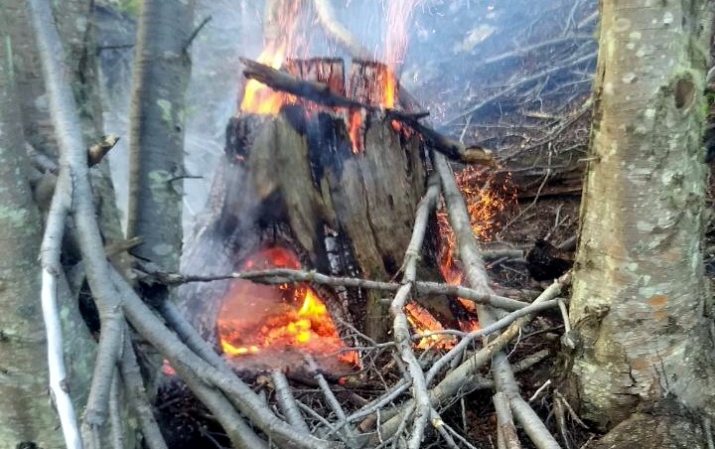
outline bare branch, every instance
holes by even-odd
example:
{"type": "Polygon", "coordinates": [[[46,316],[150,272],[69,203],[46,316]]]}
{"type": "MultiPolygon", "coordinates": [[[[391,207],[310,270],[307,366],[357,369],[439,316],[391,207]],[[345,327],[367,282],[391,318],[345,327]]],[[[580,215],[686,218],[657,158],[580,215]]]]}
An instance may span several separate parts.
{"type": "Polygon", "coordinates": [[[493,398],[497,419],[497,425],[498,447],[506,449],[520,449],[521,447],[518,437],[517,432],[512,416],[508,400],[506,396],[503,392],[497,392],[493,398]]]}
{"type": "MultiPolygon", "coordinates": [[[[469,218],[463,198],[458,189],[450,167],[445,159],[440,154],[435,154],[435,167],[442,180],[442,185],[450,223],[453,229],[460,251],[460,258],[463,263],[467,281],[472,288],[485,293],[491,293],[483,263],[478,251],[475,238],[471,230],[469,218]]],[[[540,420],[536,414],[521,397],[512,372],[505,355],[500,351],[493,355],[492,371],[497,389],[506,393],[513,408],[518,405],[518,411],[514,410],[516,417],[526,429],[532,441],[540,448],[559,448],[558,444],[540,420]]],[[[491,326],[495,321],[492,310],[486,306],[478,305],[477,312],[481,326],[491,326]]]]}
{"type": "MultiPolygon", "coordinates": [[[[170,286],[193,282],[210,282],[229,279],[244,279],[259,283],[272,284],[307,282],[332,286],[340,286],[396,292],[402,286],[398,283],[375,281],[356,278],[330,276],[312,271],[279,268],[256,271],[249,271],[233,273],[224,275],[208,276],[185,275],[153,271],[147,267],[139,274],[149,280],[155,281],[170,286]]],[[[433,282],[416,281],[414,285],[416,293],[422,295],[432,295],[439,294],[450,295],[489,305],[511,311],[518,310],[527,307],[529,303],[493,294],[484,294],[466,287],[433,282]]]]}
{"type": "Polygon", "coordinates": [[[390,312],[394,320],[393,325],[394,340],[401,358],[407,365],[408,369],[406,373],[412,383],[412,393],[416,403],[413,431],[408,442],[408,448],[417,449],[421,447],[426,425],[430,420],[432,412],[438,416],[431,406],[426,384],[424,373],[411,348],[410,333],[404,308],[412,289],[416,276],[416,269],[426,230],[429,217],[435,206],[439,191],[439,182],[434,176],[429,180],[427,192],[418,205],[412,237],[405,255],[403,284],[398,291],[390,307],[390,312]]]}
{"type": "Polygon", "coordinates": [[[307,433],[311,432],[299,410],[287,379],[284,373],[279,370],[274,370],[272,373],[272,378],[274,386],[276,390],[276,396],[278,403],[287,419],[290,424],[299,429],[307,433]]]}
{"type": "Polygon", "coordinates": [[[144,443],[150,449],[168,449],[154,416],[151,404],[147,396],[134,350],[129,337],[128,328],[124,333],[128,336],[124,340],[124,344],[120,366],[121,375],[129,401],[137,417],[141,431],[144,437],[144,443]]]}

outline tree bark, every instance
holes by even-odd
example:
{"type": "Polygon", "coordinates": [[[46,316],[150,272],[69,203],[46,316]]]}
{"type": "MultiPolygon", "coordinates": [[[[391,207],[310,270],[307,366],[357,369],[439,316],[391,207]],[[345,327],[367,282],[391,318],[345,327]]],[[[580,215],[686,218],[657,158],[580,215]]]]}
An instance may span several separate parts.
{"type": "MultiPolygon", "coordinates": [[[[0,268],[3,292],[0,296],[0,343],[3,355],[1,365],[4,379],[0,388],[0,418],[4,424],[0,428],[0,447],[14,447],[23,442],[33,442],[42,447],[60,447],[65,443],[62,434],[57,427],[57,416],[48,404],[46,361],[46,348],[40,303],[40,265],[37,258],[42,235],[42,221],[33,200],[28,180],[29,163],[24,151],[24,141],[18,103],[15,94],[12,60],[4,43],[0,48],[0,178],[2,182],[0,189],[0,250],[5,256],[0,268]]],[[[3,20],[0,20],[0,29],[5,30],[3,20]]],[[[10,38],[3,32],[2,38],[10,38]]]]}
{"type": "Polygon", "coordinates": [[[193,0],[170,2],[159,0],[148,0],[142,3],[140,12],[131,106],[129,199],[127,233],[128,237],[139,236],[146,242],[136,249],[137,254],[158,264],[168,271],[178,271],[182,238],[181,212],[182,206],[184,121],[186,113],[184,97],[190,74],[190,60],[187,52],[193,24],[193,0]]]}
{"type": "MultiPolygon", "coordinates": [[[[40,266],[37,262],[42,234],[42,220],[30,193],[28,183],[29,163],[25,155],[25,138],[36,143],[54,141],[52,128],[47,121],[47,110],[42,101],[37,101],[44,91],[39,64],[39,57],[24,1],[10,1],[0,3],[0,29],[2,69],[0,75],[0,181],[0,203],[3,207],[0,242],[7,263],[0,269],[2,282],[0,334],[3,355],[2,370],[10,375],[0,389],[0,446],[14,447],[22,441],[33,441],[42,447],[63,446],[62,431],[57,428],[56,414],[49,403],[45,335],[40,307],[40,266]]],[[[76,409],[81,409],[87,398],[95,345],[80,315],[75,296],[70,293],[66,280],[61,274],[57,298],[64,337],[63,344],[66,356],[67,382],[76,409]]],[[[77,43],[72,37],[85,37],[86,22],[73,15],[85,1],[74,1],[65,3],[57,22],[75,24],[62,37],[77,43]]],[[[72,59],[70,66],[74,74],[80,62],[72,59]]]]}
{"type": "Polygon", "coordinates": [[[703,94],[711,15],[707,1],[650,2],[605,0],[601,1],[601,37],[595,89],[595,105],[591,147],[582,200],[580,242],[575,266],[570,319],[578,341],[565,368],[571,400],[580,405],[580,414],[607,430],[631,415],[639,405],[656,402],[669,395],[690,408],[712,413],[715,405],[713,341],[709,331],[712,317],[704,284],[702,256],[706,176],[701,139],[705,109],[703,94]]]}

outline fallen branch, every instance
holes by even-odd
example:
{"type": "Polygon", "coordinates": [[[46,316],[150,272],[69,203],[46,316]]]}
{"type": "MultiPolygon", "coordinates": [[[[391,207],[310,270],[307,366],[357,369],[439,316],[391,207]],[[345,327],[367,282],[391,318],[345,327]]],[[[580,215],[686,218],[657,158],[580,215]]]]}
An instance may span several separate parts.
{"type": "MultiPolygon", "coordinates": [[[[154,416],[152,406],[147,396],[134,350],[130,338],[125,338],[120,367],[121,377],[126,388],[125,393],[126,394],[139,422],[139,426],[143,436],[143,440],[148,449],[167,449],[166,443],[162,435],[157,422],[154,416]]],[[[124,334],[129,335],[128,328],[124,334]]]]}
{"type": "MultiPolygon", "coordinates": [[[[51,208],[55,215],[47,230],[44,249],[49,252],[48,263],[43,270],[43,276],[48,288],[56,287],[56,277],[59,267],[59,250],[64,232],[64,221],[71,206],[79,238],[79,245],[85,262],[88,280],[96,301],[102,328],[90,393],[84,415],[81,434],[86,448],[99,447],[99,432],[106,420],[112,381],[119,354],[123,323],[118,296],[107,286],[108,264],[103,252],[103,244],[95,217],[95,211],[88,177],[87,156],[85,152],[79,118],[65,68],[62,61],[63,49],[54,21],[49,3],[38,0],[29,0],[29,7],[40,54],[43,76],[48,93],[52,123],[57,132],[60,155],[60,170],[58,188],[55,192],[51,208]]],[[[75,433],[74,417],[66,416],[73,410],[65,402],[70,398],[64,393],[58,393],[61,403],[60,414],[66,441],[69,448],[82,447],[75,433]]],[[[55,378],[51,385],[52,390],[66,390],[65,380],[55,378]]]]}
{"type": "MultiPolygon", "coordinates": [[[[312,373],[330,408],[341,421],[345,421],[346,417],[345,413],[340,403],[333,393],[327,381],[320,371],[312,356],[308,354],[304,357],[307,363],[309,371],[312,373]]],[[[355,444],[355,440],[356,436],[350,426],[346,426],[344,433],[345,438],[351,446],[355,444]]]]}
{"type": "MultiPolygon", "coordinates": [[[[476,241],[471,229],[469,217],[464,200],[459,191],[451,169],[445,159],[440,154],[435,154],[435,167],[441,178],[445,201],[447,206],[449,220],[455,235],[468,284],[476,290],[487,294],[491,293],[483,263],[478,251],[476,241]]],[[[492,370],[497,390],[502,391],[509,397],[511,405],[517,419],[524,427],[532,441],[541,449],[546,448],[558,448],[559,445],[531,408],[521,397],[510,366],[504,354],[500,351],[494,354],[493,359],[492,370]]],[[[478,305],[477,309],[480,325],[489,326],[495,322],[493,311],[485,305],[478,305]]]]}
{"type": "MultiPolygon", "coordinates": [[[[397,292],[401,285],[397,283],[368,280],[357,278],[330,276],[313,271],[279,268],[255,271],[247,271],[213,276],[185,275],[158,271],[146,264],[138,274],[140,278],[148,282],[156,282],[171,286],[194,282],[209,282],[232,279],[242,279],[265,284],[277,284],[307,282],[338,287],[347,287],[380,290],[390,292],[397,292]]],[[[415,292],[419,295],[450,295],[499,308],[511,311],[517,310],[527,307],[529,303],[493,294],[484,294],[466,287],[433,282],[415,281],[414,286],[415,292]]]]}
{"type": "Polygon", "coordinates": [[[272,378],[276,393],[276,399],[288,422],[295,427],[306,433],[310,433],[310,429],[308,427],[299,410],[287,379],[284,373],[279,370],[274,370],[272,373],[272,378]]]}
{"type": "Polygon", "coordinates": [[[390,307],[390,313],[393,318],[393,335],[400,357],[408,365],[405,374],[412,385],[412,393],[416,405],[413,426],[413,430],[408,442],[408,448],[417,449],[421,447],[426,426],[434,412],[430,403],[424,373],[411,348],[412,343],[408,324],[404,309],[416,278],[417,262],[419,258],[429,218],[435,206],[439,192],[439,182],[434,176],[429,179],[427,192],[418,205],[412,237],[405,254],[403,283],[394,298],[390,307]]]}
{"type": "Polygon", "coordinates": [[[493,398],[497,419],[497,433],[498,443],[497,447],[501,449],[520,449],[521,445],[518,439],[517,431],[513,420],[508,400],[505,394],[501,392],[497,392],[493,398]]]}

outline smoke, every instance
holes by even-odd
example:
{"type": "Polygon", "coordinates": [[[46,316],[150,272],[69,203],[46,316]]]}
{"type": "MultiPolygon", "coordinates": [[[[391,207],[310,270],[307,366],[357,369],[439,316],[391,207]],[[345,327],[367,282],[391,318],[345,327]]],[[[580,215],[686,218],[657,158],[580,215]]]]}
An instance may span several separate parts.
{"type": "MultiPolygon", "coordinates": [[[[595,60],[594,21],[597,0],[332,0],[337,19],[361,41],[377,59],[388,63],[395,69],[402,85],[418,98],[442,131],[455,137],[479,141],[498,138],[490,130],[509,117],[527,112],[556,113],[589,93],[595,60]]],[[[189,235],[196,217],[204,207],[214,169],[224,146],[224,132],[228,119],[235,114],[242,81],[240,55],[255,59],[263,48],[263,2],[252,0],[199,0],[196,9],[196,24],[209,15],[213,19],[201,31],[191,46],[192,76],[187,95],[185,162],[187,174],[202,177],[185,181],[184,235],[189,235]]],[[[132,59],[135,21],[129,16],[99,6],[94,16],[99,26],[101,46],[119,46],[99,52],[104,79],[105,130],[126,137],[132,59]]],[[[302,25],[306,34],[302,44],[302,56],[350,56],[327,38],[315,18],[310,1],[301,0],[302,25]]],[[[120,207],[126,205],[127,155],[125,138],[110,156],[120,207]]]]}

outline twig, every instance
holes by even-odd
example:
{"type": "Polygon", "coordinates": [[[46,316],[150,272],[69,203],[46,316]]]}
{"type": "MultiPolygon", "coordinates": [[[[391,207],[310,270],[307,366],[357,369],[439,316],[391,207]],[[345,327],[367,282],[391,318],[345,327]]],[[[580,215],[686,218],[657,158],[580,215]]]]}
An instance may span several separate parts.
{"type": "Polygon", "coordinates": [[[596,53],[594,52],[565,62],[555,67],[551,67],[533,75],[517,80],[509,84],[509,87],[505,88],[481,101],[467,110],[450,119],[446,120],[443,124],[443,126],[449,125],[464,117],[472,114],[483,108],[497,99],[514,91],[518,88],[526,84],[533,82],[558,71],[596,59],[596,53]]]}
{"type": "MultiPolygon", "coordinates": [[[[60,151],[60,180],[57,185],[63,188],[54,195],[58,195],[56,211],[58,216],[49,230],[49,239],[61,239],[64,230],[55,227],[63,223],[67,209],[72,205],[79,238],[79,245],[86,263],[87,276],[99,310],[102,329],[94,374],[82,426],[82,435],[87,438],[89,447],[96,446],[90,443],[96,442],[100,426],[104,425],[114,370],[118,357],[121,332],[122,314],[118,307],[119,300],[111,289],[107,289],[108,270],[102,242],[97,225],[88,174],[87,162],[78,113],[62,59],[63,49],[54,21],[49,3],[39,0],[29,0],[33,25],[39,49],[43,75],[49,98],[51,119],[57,134],[60,151]]],[[[55,240],[50,246],[51,251],[59,246],[59,241],[55,240]]],[[[68,447],[77,447],[77,441],[68,441],[68,447]]],[[[63,403],[62,415],[68,411],[63,403]]],[[[47,283],[55,284],[54,278],[47,283]]],[[[57,273],[46,273],[50,276],[57,273]]]]}
{"type": "MultiPolygon", "coordinates": [[[[279,268],[256,271],[248,271],[212,276],[185,275],[152,271],[146,267],[138,275],[150,280],[172,286],[194,282],[210,282],[231,279],[244,279],[259,283],[272,284],[307,282],[332,286],[351,287],[395,292],[402,286],[398,283],[375,281],[356,278],[330,276],[312,271],[279,268]]],[[[432,295],[441,294],[454,296],[489,305],[511,311],[518,310],[527,307],[529,303],[497,295],[480,293],[467,287],[450,285],[442,283],[417,281],[413,284],[418,295],[432,295]]]]}
{"type": "Polygon", "coordinates": [[[556,427],[566,449],[573,449],[573,445],[570,437],[565,415],[564,405],[561,398],[554,393],[552,407],[556,427]]]}
{"type": "Polygon", "coordinates": [[[548,349],[543,349],[527,356],[512,364],[512,368],[516,374],[523,371],[539,363],[547,358],[551,355],[551,351],[548,349]]]}
{"type": "Polygon", "coordinates": [[[284,373],[279,370],[274,370],[272,373],[272,378],[274,386],[276,390],[276,398],[280,407],[289,423],[295,427],[307,433],[311,432],[299,410],[287,379],[284,373]]]}
{"type": "Polygon", "coordinates": [[[517,432],[512,416],[508,400],[505,394],[501,392],[498,392],[493,396],[493,400],[496,412],[497,420],[497,434],[499,447],[503,447],[505,449],[520,449],[521,447],[518,437],[517,432]]]}
{"type": "Polygon", "coordinates": [[[49,374],[49,385],[52,398],[58,413],[67,449],[78,449],[82,446],[74,409],[69,393],[64,362],[63,341],[56,294],[58,290],[57,279],[61,272],[60,257],[62,237],[68,211],[70,183],[65,170],[58,181],[58,188],[51,203],[41,249],[42,273],[41,303],[47,338],[47,351],[49,374]]]}
{"type": "Polygon", "coordinates": [[[459,447],[454,440],[452,436],[448,430],[448,427],[442,420],[434,409],[431,410],[432,416],[432,423],[433,427],[437,429],[438,432],[442,437],[445,441],[448,447],[452,449],[459,449],[459,447]]]}
{"type": "Polygon", "coordinates": [[[558,301],[558,305],[564,322],[564,332],[568,334],[571,330],[571,328],[569,316],[567,308],[563,300],[559,299],[558,301]]]}
{"type": "MultiPolygon", "coordinates": [[[[308,368],[312,373],[329,405],[335,414],[341,421],[345,421],[346,417],[345,413],[340,403],[333,393],[327,381],[318,368],[313,357],[309,354],[304,355],[308,368]]],[[[345,435],[348,440],[354,439],[354,435],[351,428],[348,426],[345,430],[345,435]]]]}
{"type": "Polygon", "coordinates": [[[419,258],[429,218],[436,204],[437,197],[439,193],[439,181],[434,175],[429,181],[427,192],[418,205],[411,239],[405,254],[403,284],[398,291],[390,307],[390,313],[393,318],[393,328],[394,340],[401,358],[407,365],[407,374],[412,383],[412,392],[416,405],[413,426],[413,431],[408,443],[409,449],[417,449],[421,447],[426,426],[431,417],[432,410],[427,389],[424,373],[411,348],[410,333],[404,308],[416,277],[417,262],[419,258]]]}
{"type": "MultiPolygon", "coordinates": [[[[136,414],[142,434],[144,438],[144,444],[150,449],[168,449],[154,416],[153,411],[144,386],[131,339],[125,338],[120,365],[121,377],[125,386],[125,390],[130,404],[136,414]]],[[[128,328],[125,334],[129,336],[128,328]]]]}
{"type": "Polygon", "coordinates": [[[190,36],[188,37],[183,49],[184,52],[187,52],[189,48],[202,29],[212,20],[212,16],[206,16],[194,30],[190,36]]]}
{"type": "Polygon", "coordinates": [[[528,54],[549,46],[555,46],[574,41],[593,41],[595,37],[588,35],[575,35],[556,38],[539,42],[535,44],[526,46],[520,46],[514,50],[491,57],[478,62],[472,69],[476,71],[486,66],[512,58],[528,55],[528,54]]]}
{"type": "Polygon", "coordinates": [[[560,449],[559,445],[553,437],[545,425],[534,411],[517,392],[515,395],[510,395],[510,406],[516,418],[520,423],[534,445],[539,449],[560,449]]]}
{"type": "MultiPolygon", "coordinates": [[[[465,438],[457,432],[450,426],[442,422],[438,428],[446,432],[448,435],[452,435],[458,440],[465,446],[469,449],[478,449],[473,445],[465,438]]],[[[444,433],[440,432],[440,433],[444,438],[444,433]]]]}

